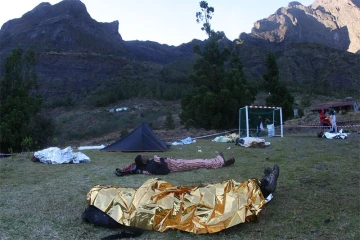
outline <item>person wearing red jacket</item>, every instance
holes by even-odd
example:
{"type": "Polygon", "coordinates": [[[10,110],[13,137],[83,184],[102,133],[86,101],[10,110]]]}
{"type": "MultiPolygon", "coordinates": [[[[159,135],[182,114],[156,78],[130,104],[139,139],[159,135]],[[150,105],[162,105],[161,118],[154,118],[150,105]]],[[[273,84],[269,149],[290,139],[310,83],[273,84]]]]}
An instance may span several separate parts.
{"type": "Polygon", "coordinates": [[[322,109],[319,115],[320,121],[321,124],[323,129],[326,127],[330,127],[332,125],[331,122],[331,118],[330,120],[329,116],[327,116],[324,110],[325,109],[322,109]]]}

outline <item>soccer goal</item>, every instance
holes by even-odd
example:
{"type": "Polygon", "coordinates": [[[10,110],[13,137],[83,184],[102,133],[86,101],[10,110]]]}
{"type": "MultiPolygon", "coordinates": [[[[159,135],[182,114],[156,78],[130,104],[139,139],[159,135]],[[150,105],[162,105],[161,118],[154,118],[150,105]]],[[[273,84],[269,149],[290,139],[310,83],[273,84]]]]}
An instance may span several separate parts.
{"type": "Polygon", "coordinates": [[[275,137],[273,136],[283,137],[283,130],[282,111],[282,107],[257,106],[246,106],[239,109],[239,138],[248,137],[257,137],[257,130],[260,121],[261,123],[261,129],[259,137],[275,137]]]}

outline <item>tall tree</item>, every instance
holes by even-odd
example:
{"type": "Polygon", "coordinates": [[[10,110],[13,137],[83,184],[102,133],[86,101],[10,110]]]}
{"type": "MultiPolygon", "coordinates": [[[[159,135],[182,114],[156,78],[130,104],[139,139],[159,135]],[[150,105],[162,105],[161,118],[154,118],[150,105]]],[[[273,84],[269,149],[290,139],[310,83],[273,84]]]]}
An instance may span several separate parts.
{"type": "Polygon", "coordinates": [[[284,84],[279,81],[279,72],[277,64],[275,55],[271,51],[267,56],[266,62],[268,73],[263,75],[264,85],[264,89],[271,94],[266,98],[266,104],[270,106],[278,106],[282,107],[283,115],[283,119],[286,120],[292,118],[294,115],[293,110],[294,98],[288,90],[284,84]]]}
{"type": "Polygon", "coordinates": [[[36,64],[34,51],[30,48],[25,55],[23,49],[20,47],[12,50],[11,54],[7,57],[5,65],[5,75],[0,80],[0,116],[1,120],[0,125],[0,149],[2,152],[17,151],[21,151],[24,144],[24,141],[28,143],[32,141],[29,131],[29,125],[32,118],[34,116],[41,110],[42,98],[34,91],[38,88],[37,75],[35,69],[36,64]]]}
{"type": "Polygon", "coordinates": [[[181,103],[182,111],[180,115],[181,123],[188,127],[194,126],[209,129],[222,129],[236,127],[239,107],[251,103],[254,99],[246,83],[243,66],[239,58],[235,52],[231,54],[230,66],[229,70],[225,68],[225,62],[230,58],[230,52],[228,48],[221,49],[218,41],[226,35],[222,32],[216,32],[211,29],[210,20],[215,9],[209,6],[206,1],[200,1],[201,12],[196,12],[197,23],[204,22],[202,28],[209,37],[203,50],[202,51],[198,45],[194,47],[194,52],[200,56],[194,65],[194,73],[188,77],[195,90],[183,98],[181,103]]]}
{"type": "Polygon", "coordinates": [[[279,72],[277,64],[275,55],[271,52],[269,52],[266,59],[266,64],[268,71],[267,73],[263,75],[264,85],[265,90],[268,92],[272,93],[274,92],[277,85],[279,85],[279,72]]]}
{"type": "Polygon", "coordinates": [[[202,1],[201,0],[200,5],[201,10],[198,12],[196,12],[196,19],[197,23],[199,23],[203,22],[203,26],[202,26],[201,30],[205,31],[208,36],[210,37],[212,32],[211,28],[210,21],[212,18],[214,12],[214,8],[209,6],[207,2],[206,1],[202,1]]]}

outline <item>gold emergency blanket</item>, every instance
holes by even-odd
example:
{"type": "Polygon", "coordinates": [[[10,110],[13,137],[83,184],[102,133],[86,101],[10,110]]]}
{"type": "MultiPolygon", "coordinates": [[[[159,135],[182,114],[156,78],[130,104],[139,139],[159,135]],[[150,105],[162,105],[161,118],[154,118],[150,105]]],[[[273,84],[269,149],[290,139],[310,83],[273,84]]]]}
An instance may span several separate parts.
{"type": "Polygon", "coordinates": [[[87,201],[89,205],[93,205],[109,215],[118,222],[126,226],[131,226],[149,230],[154,230],[162,232],[168,229],[176,229],[197,234],[215,233],[240,223],[254,221],[265,202],[259,186],[259,181],[255,179],[244,181],[239,183],[232,179],[218,184],[211,184],[199,187],[192,186],[184,187],[179,187],[157,178],[146,181],[139,189],[126,188],[118,186],[106,186],[98,185],[93,187],[87,195],[87,201]]]}

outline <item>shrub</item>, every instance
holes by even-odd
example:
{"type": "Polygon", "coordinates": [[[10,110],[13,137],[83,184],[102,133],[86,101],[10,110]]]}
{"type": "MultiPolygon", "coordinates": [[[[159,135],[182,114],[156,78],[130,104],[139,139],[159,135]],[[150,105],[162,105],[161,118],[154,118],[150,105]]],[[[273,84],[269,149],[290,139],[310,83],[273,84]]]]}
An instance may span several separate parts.
{"type": "Polygon", "coordinates": [[[166,117],[165,123],[164,123],[166,130],[174,129],[175,127],[174,119],[173,118],[171,113],[169,112],[166,117]]]}

